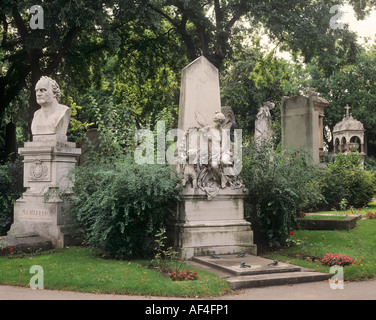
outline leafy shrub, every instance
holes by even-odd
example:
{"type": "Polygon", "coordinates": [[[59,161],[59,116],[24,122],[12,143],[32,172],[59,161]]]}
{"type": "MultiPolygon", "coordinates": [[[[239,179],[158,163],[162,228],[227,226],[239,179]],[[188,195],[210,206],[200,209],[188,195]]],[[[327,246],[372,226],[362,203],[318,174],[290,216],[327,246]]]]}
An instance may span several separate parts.
{"type": "Polygon", "coordinates": [[[15,201],[20,198],[24,190],[23,185],[23,164],[21,159],[18,156],[14,162],[8,162],[4,164],[0,165],[0,235],[5,234],[13,220],[13,206],[15,201]]]}
{"type": "Polygon", "coordinates": [[[67,212],[76,220],[86,242],[90,245],[102,248],[106,254],[112,257],[135,257],[152,255],[154,244],[154,237],[162,227],[166,225],[169,218],[175,213],[176,203],[180,193],[176,186],[178,181],[176,172],[167,166],[155,165],[137,165],[131,156],[126,158],[113,164],[102,163],[98,164],[88,164],[77,168],[74,172],[75,177],[74,196],[69,197],[71,205],[67,212]]]}
{"type": "Polygon", "coordinates": [[[346,155],[341,153],[337,155],[336,160],[332,163],[328,164],[327,168],[323,170],[322,179],[322,191],[326,200],[326,204],[325,208],[340,207],[345,202],[350,205],[357,207],[362,206],[362,204],[370,201],[375,193],[375,173],[362,169],[362,156],[356,152],[351,152],[346,155]]]}
{"type": "Polygon", "coordinates": [[[168,238],[166,235],[166,229],[162,228],[160,232],[155,235],[155,253],[153,261],[152,259],[153,267],[157,270],[163,273],[170,273],[174,271],[175,273],[179,271],[182,266],[185,262],[184,258],[179,259],[179,252],[174,250],[173,247],[166,247],[166,241],[168,238]]]}
{"type": "Polygon", "coordinates": [[[318,176],[319,170],[318,166],[313,165],[305,152],[287,149],[279,147],[275,150],[265,145],[257,150],[252,145],[243,149],[243,166],[241,175],[246,186],[249,190],[249,194],[246,200],[246,207],[248,212],[252,212],[246,217],[251,221],[255,235],[255,241],[259,244],[266,244],[270,246],[277,246],[283,244],[289,235],[289,231],[296,227],[297,218],[301,215],[301,211],[315,206],[324,200],[320,192],[318,176]]]}

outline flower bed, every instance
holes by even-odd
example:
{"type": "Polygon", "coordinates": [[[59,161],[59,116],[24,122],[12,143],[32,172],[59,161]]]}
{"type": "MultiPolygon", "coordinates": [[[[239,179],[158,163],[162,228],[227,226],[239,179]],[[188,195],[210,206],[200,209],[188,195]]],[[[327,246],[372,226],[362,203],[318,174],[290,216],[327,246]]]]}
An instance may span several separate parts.
{"type": "Polygon", "coordinates": [[[345,255],[340,254],[326,253],[326,254],[322,260],[320,261],[325,265],[332,266],[337,265],[341,266],[345,266],[353,264],[355,261],[354,259],[345,255]]]}
{"type": "Polygon", "coordinates": [[[171,280],[176,281],[194,280],[198,280],[199,278],[196,272],[189,270],[185,269],[183,273],[183,271],[176,272],[176,271],[170,273],[169,276],[171,280]]]}

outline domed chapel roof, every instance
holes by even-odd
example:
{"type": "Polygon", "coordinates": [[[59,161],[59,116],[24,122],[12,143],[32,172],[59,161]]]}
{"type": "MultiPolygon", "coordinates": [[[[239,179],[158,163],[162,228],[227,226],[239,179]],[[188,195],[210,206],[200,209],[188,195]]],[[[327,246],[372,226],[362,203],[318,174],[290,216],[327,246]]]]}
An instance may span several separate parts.
{"type": "Polygon", "coordinates": [[[362,123],[359,121],[353,118],[351,114],[349,114],[349,109],[350,109],[347,105],[347,108],[346,106],[347,112],[342,121],[338,123],[334,126],[333,133],[335,132],[350,131],[364,131],[364,127],[362,123]]]}

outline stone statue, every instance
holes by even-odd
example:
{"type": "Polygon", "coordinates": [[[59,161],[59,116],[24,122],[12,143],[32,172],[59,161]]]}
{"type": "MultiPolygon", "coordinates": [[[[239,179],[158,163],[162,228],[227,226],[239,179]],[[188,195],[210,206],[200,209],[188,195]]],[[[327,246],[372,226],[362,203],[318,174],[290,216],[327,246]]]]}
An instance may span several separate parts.
{"type": "Polygon", "coordinates": [[[32,141],[25,142],[24,147],[18,150],[19,155],[23,157],[24,168],[23,173],[23,185],[26,189],[21,198],[17,199],[14,205],[14,217],[10,232],[21,236],[24,235],[35,234],[50,241],[54,247],[63,247],[67,245],[78,244],[74,238],[74,226],[69,218],[64,215],[64,211],[70,204],[60,194],[70,194],[73,189],[74,183],[69,172],[74,169],[81,152],[74,142],[68,142],[66,135],[72,110],[66,106],[59,104],[60,92],[58,84],[49,77],[41,77],[35,87],[36,101],[42,107],[35,112],[31,127],[33,137],[32,141]]]}
{"type": "Polygon", "coordinates": [[[271,129],[271,115],[270,110],[271,110],[275,107],[274,103],[267,101],[269,102],[264,102],[262,107],[259,110],[256,116],[255,127],[255,131],[254,138],[258,145],[259,144],[265,142],[271,142],[272,137],[273,133],[271,129]]]}
{"type": "MultiPolygon", "coordinates": [[[[233,166],[234,162],[232,148],[233,141],[227,142],[227,147],[225,144],[224,129],[231,129],[227,126],[232,124],[223,113],[217,111],[213,117],[213,124],[209,125],[199,113],[196,114],[196,119],[199,126],[195,128],[199,130],[199,134],[207,134],[207,154],[201,154],[199,144],[194,155],[199,161],[194,165],[189,163],[180,168],[179,172],[183,172],[182,184],[185,185],[190,181],[193,188],[198,188],[204,191],[207,195],[208,200],[215,198],[220,189],[229,188],[234,189],[243,188],[244,186],[241,180],[238,176],[232,176],[224,174],[224,168],[233,166]]],[[[187,151],[182,150],[182,157],[188,161],[188,157],[184,157],[185,152],[192,156],[193,149],[188,146],[187,151]]],[[[186,133],[186,141],[190,140],[188,136],[190,134],[188,129],[186,133]]],[[[198,138],[198,136],[193,137],[198,138]]]]}
{"type": "Polygon", "coordinates": [[[189,149],[187,153],[189,154],[186,157],[186,163],[183,164],[183,174],[182,185],[184,186],[188,183],[190,183],[192,187],[193,188],[197,189],[197,182],[196,165],[189,162],[189,157],[196,156],[196,150],[194,149],[189,149]]]}
{"type": "Polygon", "coordinates": [[[235,139],[234,136],[234,130],[238,128],[235,120],[235,116],[231,107],[227,106],[225,106],[221,108],[221,113],[223,113],[226,119],[224,124],[223,129],[229,129],[230,131],[230,139],[232,143],[233,143],[235,139]]]}
{"type": "Polygon", "coordinates": [[[48,77],[42,76],[35,86],[36,99],[41,108],[35,112],[31,127],[33,136],[36,135],[42,135],[59,134],[66,135],[70,118],[72,112],[70,108],[64,105],[59,104],[58,101],[61,95],[59,86],[55,81],[48,77]]]}
{"type": "Polygon", "coordinates": [[[212,171],[216,179],[223,189],[226,186],[227,180],[220,167],[221,163],[224,159],[223,160],[222,154],[227,154],[221,150],[222,134],[222,127],[225,121],[225,117],[221,112],[216,112],[213,118],[214,124],[203,128],[208,131],[208,136],[209,144],[208,142],[209,156],[209,164],[211,165],[212,171]]]}

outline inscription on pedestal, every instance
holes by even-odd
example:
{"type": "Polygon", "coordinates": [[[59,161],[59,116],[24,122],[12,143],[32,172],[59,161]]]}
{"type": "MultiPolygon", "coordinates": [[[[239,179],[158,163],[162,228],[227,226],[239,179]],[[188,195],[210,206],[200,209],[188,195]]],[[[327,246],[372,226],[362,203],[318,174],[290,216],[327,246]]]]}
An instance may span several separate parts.
{"type": "Polygon", "coordinates": [[[51,215],[50,217],[50,212],[47,210],[42,210],[34,209],[36,210],[30,209],[23,209],[20,214],[19,219],[21,221],[27,221],[46,222],[52,222],[51,215]]]}

